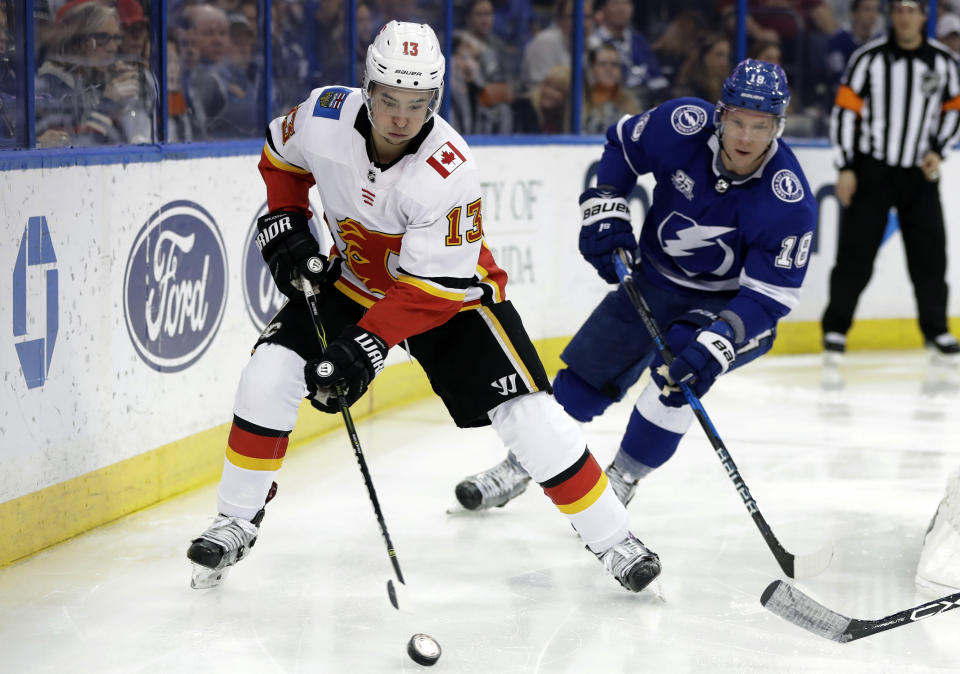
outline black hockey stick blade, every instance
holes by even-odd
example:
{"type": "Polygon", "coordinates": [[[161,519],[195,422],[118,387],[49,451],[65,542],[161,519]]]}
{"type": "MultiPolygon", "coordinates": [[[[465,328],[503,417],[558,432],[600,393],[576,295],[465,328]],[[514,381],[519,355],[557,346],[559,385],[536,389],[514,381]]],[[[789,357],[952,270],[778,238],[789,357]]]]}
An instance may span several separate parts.
{"type": "Polygon", "coordinates": [[[399,605],[396,590],[392,579],[387,579],[387,589],[388,597],[391,603],[395,609],[399,610],[399,605]]]}
{"type": "Polygon", "coordinates": [[[761,597],[761,604],[768,610],[782,618],[816,635],[841,643],[845,643],[937,615],[960,607],[960,592],[931,601],[876,620],[865,620],[847,617],[824,606],[796,588],[778,579],[767,586],[761,597]]]}

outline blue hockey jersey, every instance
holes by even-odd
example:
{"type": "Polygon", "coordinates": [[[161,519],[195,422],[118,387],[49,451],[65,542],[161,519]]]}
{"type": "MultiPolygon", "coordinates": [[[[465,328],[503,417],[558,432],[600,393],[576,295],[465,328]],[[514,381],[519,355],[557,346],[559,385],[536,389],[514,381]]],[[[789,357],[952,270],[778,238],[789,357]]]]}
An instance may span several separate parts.
{"type": "Polygon", "coordinates": [[[783,140],[774,140],[757,170],[747,177],[734,177],[724,171],[719,157],[720,145],[714,123],[714,105],[695,98],[678,98],[637,116],[625,117],[609,129],[596,183],[613,186],[619,195],[628,195],[640,174],[651,173],[657,178],[652,201],[638,237],[642,271],[653,284],[674,292],[728,294],[731,298],[724,311],[736,313],[743,325],[734,325],[738,344],[772,327],[797,304],[808,261],[817,214],[816,202],[796,157],[783,140]]]}

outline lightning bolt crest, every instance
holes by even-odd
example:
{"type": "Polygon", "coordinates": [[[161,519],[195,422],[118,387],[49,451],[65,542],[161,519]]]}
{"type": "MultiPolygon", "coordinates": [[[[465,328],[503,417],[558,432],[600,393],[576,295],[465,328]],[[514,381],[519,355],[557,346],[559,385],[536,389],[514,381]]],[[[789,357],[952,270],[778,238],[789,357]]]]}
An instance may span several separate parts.
{"type": "Polygon", "coordinates": [[[735,229],[731,227],[700,225],[693,220],[677,213],[672,213],[690,222],[692,226],[675,232],[675,239],[664,240],[662,236],[662,227],[671,219],[669,215],[660,226],[660,238],[664,251],[673,257],[679,257],[691,255],[693,250],[714,245],[713,239],[735,229]]]}

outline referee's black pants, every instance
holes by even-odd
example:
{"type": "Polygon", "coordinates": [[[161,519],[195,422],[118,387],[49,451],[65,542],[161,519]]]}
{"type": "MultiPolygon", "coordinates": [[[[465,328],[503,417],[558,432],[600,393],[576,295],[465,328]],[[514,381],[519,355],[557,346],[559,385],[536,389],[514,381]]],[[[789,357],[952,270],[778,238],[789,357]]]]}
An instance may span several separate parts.
{"type": "Polygon", "coordinates": [[[847,333],[851,325],[858,300],[872,275],[874,260],[882,242],[890,208],[896,206],[910,277],[914,288],[920,328],[927,342],[947,331],[946,237],[937,183],[926,180],[920,168],[892,167],[872,158],[861,157],[857,170],[857,188],[850,205],[841,216],[835,265],[831,271],[829,302],[822,319],[823,332],[847,333]]]}

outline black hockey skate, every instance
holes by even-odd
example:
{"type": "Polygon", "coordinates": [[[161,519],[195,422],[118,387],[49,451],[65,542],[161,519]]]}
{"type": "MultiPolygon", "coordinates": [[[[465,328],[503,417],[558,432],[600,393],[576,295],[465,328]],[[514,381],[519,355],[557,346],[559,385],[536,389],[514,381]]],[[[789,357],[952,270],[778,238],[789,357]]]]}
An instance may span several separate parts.
{"type": "Polygon", "coordinates": [[[482,510],[503,506],[511,500],[525,491],[531,478],[518,462],[511,451],[507,458],[492,468],[467,477],[456,486],[455,495],[460,504],[467,510],[482,510]]]}
{"type": "Polygon", "coordinates": [[[650,550],[638,539],[631,532],[627,537],[604,552],[595,554],[607,570],[625,588],[634,592],[639,592],[660,575],[661,567],[658,555],[650,550]]]}

